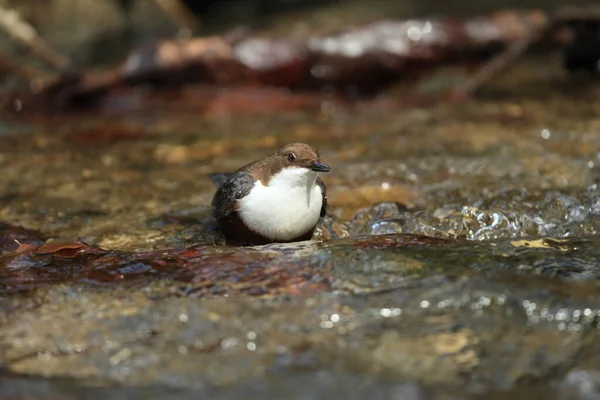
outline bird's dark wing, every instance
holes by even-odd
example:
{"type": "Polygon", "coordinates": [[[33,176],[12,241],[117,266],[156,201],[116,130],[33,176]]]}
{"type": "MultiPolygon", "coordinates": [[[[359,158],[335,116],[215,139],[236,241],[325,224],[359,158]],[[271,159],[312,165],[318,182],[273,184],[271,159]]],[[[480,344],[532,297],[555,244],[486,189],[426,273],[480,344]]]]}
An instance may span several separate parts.
{"type": "Polygon", "coordinates": [[[325,186],[323,182],[320,178],[317,178],[317,183],[319,186],[321,190],[322,194],[322,205],[320,213],[320,216],[323,217],[326,215],[327,207],[327,197],[326,190],[325,186]]]}
{"type": "Polygon", "coordinates": [[[234,209],[236,201],[244,197],[249,193],[255,182],[255,179],[248,173],[244,171],[239,171],[230,175],[232,176],[228,179],[220,185],[212,200],[212,206],[213,216],[217,219],[226,217],[235,211],[234,209]]]}
{"type": "Polygon", "coordinates": [[[218,187],[222,186],[225,182],[231,178],[236,174],[243,172],[247,172],[251,167],[260,162],[260,161],[255,161],[247,164],[241,167],[234,172],[216,172],[210,174],[210,178],[213,182],[218,187]]]}
{"type": "Polygon", "coordinates": [[[212,173],[210,174],[210,178],[215,184],[218,187],[222,186],[225,182],[233,176],[233,173],[223,173],[215,172],[217,173],[212,173]]]}

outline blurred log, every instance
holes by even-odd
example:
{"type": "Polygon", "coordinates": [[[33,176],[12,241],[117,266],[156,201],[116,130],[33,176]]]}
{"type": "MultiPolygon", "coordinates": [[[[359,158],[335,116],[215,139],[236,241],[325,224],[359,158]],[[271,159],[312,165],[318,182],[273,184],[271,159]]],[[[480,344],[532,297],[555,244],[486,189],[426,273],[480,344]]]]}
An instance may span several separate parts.
{"type": "Polygon", "coordinates": [[[39,36],[34,28],[26,22],[22,20],[16,11],[7,9],[0,7],[0,27],[10,34],[13,38],[39,56],[56,69],[61,70],[65,69],[70,63],[69,59],[51,47],[39,36]]]}
{"type": "Polygon", "coordinates": [[[279,87],[296,91],[331,92],[350,98],[370,96],[403,79],[412,79],[440,65],[477,62],[482,66],[472,79],[457,89],[468,97],[494,76],[511,64],[533,44],[545,37],[553,27],[569,25],[575,21],[590,19],[590,13],[600,22],[600,12],[580,9],[579,14],[570,9],[550,15],[539,10],[523,11],[506,11],[462,19],[443,17],[398,21],[384,20],[329,35],[312,37],[304,43],[283,39],[253,37],[242,31],[220,37],[198,37],[182,40],[167,40],[143,47],[131,53],[123,64],[107,71],[95,72],[78,71],[63,75],[32,96],[29,103],[44,109],[66,109],[99,99],[110,90],[145,85],[166,88],[175,88],[192,83],[216,88],[229,87],[279,87]]]}

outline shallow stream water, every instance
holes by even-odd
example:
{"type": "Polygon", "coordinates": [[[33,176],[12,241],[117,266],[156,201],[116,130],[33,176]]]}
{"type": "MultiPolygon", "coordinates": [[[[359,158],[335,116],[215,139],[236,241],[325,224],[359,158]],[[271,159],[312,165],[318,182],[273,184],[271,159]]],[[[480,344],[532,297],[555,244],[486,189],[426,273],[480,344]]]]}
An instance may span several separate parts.
{"type": "Polygon", "coordinates": [[[325,102],[319,110],[235,114],[158,108],[124,114],[59,116],[51,118],[4,117],[0,133],[0,218],[5,256],[0,272],[0,398],[103,398],[386,399],[532,399],[600,399],[600,185],[600,89],[597,84],[574,82],[562,71],[556,53],[526,59],[486,87],[479,100],[400,109],[369,107],[357,110],[325,102]],[[315,145],[333,171],[323,176],[329,192],[329,214],[312,242],[241,249],[226,249],[208,209],[215,187],[207,176],[213,171],[229,171],[272,152],[280,145],[297,140],[315,145]],[[47,255],[15,257],[16,240],[77,241],[112,252],[98,260],[47,255]]]}

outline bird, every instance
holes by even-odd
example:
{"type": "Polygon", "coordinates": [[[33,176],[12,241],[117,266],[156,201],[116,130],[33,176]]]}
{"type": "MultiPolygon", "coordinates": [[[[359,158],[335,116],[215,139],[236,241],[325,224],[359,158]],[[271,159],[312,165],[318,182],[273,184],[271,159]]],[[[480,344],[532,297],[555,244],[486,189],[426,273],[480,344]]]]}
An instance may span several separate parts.
{"type": "Polygon", "coordinates": [[[214,173],[209,176],[218,187],[211,203],[212,213],[228,245],[240,246],[303,241],[311,239],[319,219],[326,215],[327,207],[326,188],[318,173],[330,172],[330,166],[321,162],[317,150],[306,143],[292,143],[279,148],[275,154],[248,164],[231,173],[214,173]]]}

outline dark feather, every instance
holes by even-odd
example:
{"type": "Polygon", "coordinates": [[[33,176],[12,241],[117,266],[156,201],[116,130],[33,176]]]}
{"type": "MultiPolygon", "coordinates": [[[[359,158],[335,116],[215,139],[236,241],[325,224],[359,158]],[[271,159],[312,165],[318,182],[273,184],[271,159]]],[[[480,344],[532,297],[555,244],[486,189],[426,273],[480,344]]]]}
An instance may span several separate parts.
{"type": "Polygon", "coordinates": [[[320,178],[317,178],[317,183],[321,189],[322,193],[322,205],[320,213],[320,217],[324,217],[326,215],[327,209],[327,199],[326,190],[325,186],[323,182],[320,178]]]}
{"type": "MultiPolygon", "coordinates": [[[[212,201],[212,205],[213,215],[217,220],[228,216],[235,211],[235,205],[236,201],[246,196],[250,192],[256,180],[248,173],[244,171],[239,171],[234,173],[220,185],[212,201]]],[[[211,174],[211,179],[214,179],[211,174]]]]}
{"type": "Polygon", "coordinates": [[[222,186],[225,182],[233,176],[233,173],[223,173],[215,172],[217,173],[212,173],[210,174],[210,178],[215,184],[218,187],[222,186]]]}

